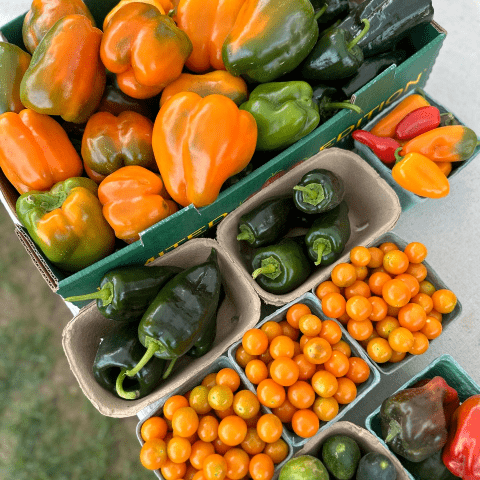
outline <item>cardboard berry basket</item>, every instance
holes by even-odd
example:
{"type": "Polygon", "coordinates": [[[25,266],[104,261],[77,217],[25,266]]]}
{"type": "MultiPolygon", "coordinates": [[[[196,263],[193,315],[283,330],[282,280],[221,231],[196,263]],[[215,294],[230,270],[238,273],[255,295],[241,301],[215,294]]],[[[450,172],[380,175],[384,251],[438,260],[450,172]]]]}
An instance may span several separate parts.
{"type": "MultiPolygon", "coordinates": [[[[473,395],[480,394],[480,388],[456,360],[451,356],[446,354],[437,358],[420,372],[401,386],[395,393],[411,387],[420,380],[431,379],[436,376],[442,376],[448,385],[457,391],[461,403],[473,395]]],[[[377,437],[381,444],[391,451],[384,441],[381,432],[380,413],[381,403],[366,419],[365,424],[370,432],[377,437]]],[[[405,467],[408,473],[409,480],[417,480],[414,474],[408,471],[408,467],[405,467]]],[[[399,455],[394,454],[402,464],[404,459],[399,455]]]]}
{"type": "Polygon", "coordinates": [[[197,359],[186,356],[180,358],[176,363],[172,374],[150,394],[140,399],[131,401],[122,399],[102,388],[94,379],[92,367],[101,338],[113,328],[115,321],[107,319],[100,314],[96,306],[96,302],[92,302],[67,324],[63,331],[62,342],[70,367],[86,397],[101,414],[112,417],[124,417],[133,416],[155,401],[166,396],[189,380],[196,377],[200,371],[221,355],[231,344],[242,336],[243,332],[257,323],[260,316],[260,301],[254,290],[242,276],[237,266],[231,262],[224,250],[212,239],[195,239],[152,263],[152,265],[167,265],[188,268],[206,261],[212,249],[216,249],[225,294],[225,298],[220,307],[217,316],[217,331],[214,345],[208,353],[197,359]]]}
{"type": "Polygon", "coordinates": [[[267,304],[280,305],[290,302],[313,288],[326,279],[335,264],[346,260],[349,250],[354,246],[367,244],[394,227],[401,213],[400,203],[395,193],[379,175],[360,157],[353,152],[336,148],[330,148],[319,153],[297,165],[260,192],[248,200],[225,218],[217,228],[217,240],[228,253],[234,262],[239,265],[244,276],[267,304]],[[345,200],[348,205],[351,234],[341,257],[333,265],[313,267],[310,277],[299,287],[287,294],[277,295],[267,292],[252,278],[250,267],[245,259],[250,249],[245,242],[236,240],[238,232],[238,223],[241,216],[270,198],[293,193],[293,188],[307,172],[318,168],[330,170],[342,179],[345,185],[345,200]]]}
{"type": "MultiPolygon", "coordinates": [[[[400,200],[402,211],[406,211],[413,207],[426,201],[435,201],[435,199],[431,199],[419,196],[401,187],[393,178],[391,172],[391,168],[382,162],[372,151],[369,147],[355,140],[354,141],[355,149],[359,154],[363,158],[379,173],[396,192],[400,200]]],[[[422,94],[431,105],[437,107],[441,113],[451,113],[454,118],[454,124],[458,124],[466,126],[455,114],[455,112],[436,101],[425,92],[416,90],[409,93],[395,102],[366,124],[362,129],[370,131],[379,120],[387,115],[407,96],[413,94],[422,94]]],[[[452,170],[448,177],[449,181],[457,181],[457,177],[473,160],[480,153],[480,146],[477,146],[471,157],[466,160],[452,163],[452,170]]]]}
{"type": "MultiPolygon", "coordinates": [[[[196,386],[201,384],[202,381],[208,374],[217,372],[224,368],[239,369],[226,355],[222,355],[210,364],[206,364],[202,370],[193,378],[191,378],[182,385],[178,387],[167,396],[163,397],[154,403],[148,408],[149,412],[148,416],[144,416],[138,423],[136,429],[136,434],[141,446],[145,443],[141,435],[141,428],[144,422],[149,418],[157,415],[161,416],[163,412],[162,408],[167,399],[173,395],[183,395],[196,386]]],[[[275,466],[275,472],[277,475],[282,466],[290,459],[294,452],[294,448],[288,436],[283,431],[282,438],[287,444],[289,451],[287,457],[279,464],[275,466]]],[[[161,470],[154,470],[155,475],[161,480],[165,480],[160,471],[161,470]]],[[[240,389],[249,389],[241,377],[240,389]]],[[[263,414],[268,413],[266,408],[262,406],[260,412],[263,414]]]]}
{"type": "MultiPolygon", "coordinates": [[[[368,357],[363,350],[351,337],[341,324],[337,322],[341,328],[342,334],[342,340],[346,341],[349,345],[353,356],[360,357],[367,363],[370,368],[370,375],[366,381],[357,385],[357,396],[351,403],[343,405],[339,405],[339,411],[336,417],[328,422],[320,422],[320,427],[318,433],[313,438],[315,438],[331,425],[339,420],[349,411],[380,382],[380,374],[373,366],[368,357]]],[[[287,304],[277,310],[264,318],[260,322],[255,328],[259,328],[265,323],[269,321],[279,322],[285,320],[287,311],[293,304],[302,303],[308,306],[313,314],[317,315],[322,321],[328,318],[322,313],[321,304],[317,297],[311,293],[306,293],[294,301],[287,304]]],[[[240,339],[228,348],[228,356],[235,365],[243,381],[251,390],[255,392],[256,388],[248,379],[244,371],[235,359],[235,355],[237,348],[242,344],[240,339]]],[[[306,444],[310,439],[303,438],[294,433],[287,425],[284,429],[294,448],[300,447],[306,444]]],[[[267,408],[269,413],[272,411],[267,408]]]]}
{"type": "MultiPolygon", "coordinates": [[[[392,65],[355,93],[350,100],[363,109],[361,114],[351,111],[343,110],[321,125],[308,135],[281,152],[258,153],[254,156],[256,169],[238,182],[224,190],[211,205],[198,209],[190,205],[142,232],[140,240],[129,245],[119,244],[117,251],[105,258],[78,272],[69,275],[54,266],[35,245],[25,229],[19,224],[15,211],[15,204],[18,194],[0,171],[0,199],[7,209],[16,226],[16,234],[45,280],[52,289],[64,298],[85,293],[96,287],[105,273],[117,267],[129,264],[144,264],[174,249],[183,243],[205,232],[216,224],[251,195],[259,190],[265,182],[302,159],[310,157],[320,150],[336,145],[349,136],[352,131],[368,121],[373,115],[416,86],[424,87],[446,35],[446,31],[434,21],[413,28],[401,42],[400,48],[407,50],[408,58],[399,65],[392,65]]],[[[24,48],[22,37],[23,15],[0,28],[8,41],[24,48]]],[[[102,26],[104,17],[118,2],[114,0],[97,1],[85,0],[98,26],[102,26]]]]}

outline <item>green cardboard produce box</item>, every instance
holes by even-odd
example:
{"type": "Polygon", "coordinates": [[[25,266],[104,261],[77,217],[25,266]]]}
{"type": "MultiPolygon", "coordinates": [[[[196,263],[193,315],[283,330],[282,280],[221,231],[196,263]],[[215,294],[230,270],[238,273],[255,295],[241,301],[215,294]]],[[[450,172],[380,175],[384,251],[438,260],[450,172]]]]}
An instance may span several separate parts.
{"type": "MultiPolygon", "coordinates": [[[[424,87],[447,33],[433,21],[415,27],[401,43],[409,51],[410,57],[399,65],[393,65],[362,88],[352,97],[352,101],[363,109],[362,115],[344,109],[307,136],[269,160],[237,183],[224,190],[213,204],[197,209],[191,205],[145,230],[138,241],[122,248],[100,261],[74,274],[66,275],[49,262],[34,244],[25,229],[16,222],[16,233],[37,267],[51,288],[64,297],[86,293],[97,287],[103,275],[110,270],[122,265],[147,263],[208,230],[249,197],[260,189],[265,182],[280,172],[326,148],[333,146],[349,136],[351,132],[370,120],[374,114],[378,113],[407,92],[417,87],[424,87]]],[[[2,201],[13,218],[15,217],[15,204],[18,194],[0,173],[0,190],[3,197],[2,201]]],[[[103,18],[118,1],[114,0],[97,1],[85,0],[98,25],[102,25],[103,18]]],[[[23,20],[22,16],[2,27],[2,32],[9,41],[23,47],[21,32],[23,20]]]]}

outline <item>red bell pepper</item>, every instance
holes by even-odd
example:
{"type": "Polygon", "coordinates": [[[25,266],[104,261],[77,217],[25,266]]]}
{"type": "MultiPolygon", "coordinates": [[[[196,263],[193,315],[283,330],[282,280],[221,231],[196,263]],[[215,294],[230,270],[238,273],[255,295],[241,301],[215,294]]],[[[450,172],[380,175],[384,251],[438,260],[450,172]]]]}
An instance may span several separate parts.
{"type": "Polygon", "coordinates": [[[451,473],[465,480],[476,480],[480,479],[480,393],[470,397],[461,404],[454,412],[446,444],[442,453],[442,459],[445,465],[451,473]]]}
{"type": "Polygon", "coordinates": [[[380,137],[364,130],[356,130],[352,133],[352,137],[357,141],[369,147],[376,156],[384,163],[388,165],[396,162],[395,152],[401,145],[394,139],[387,137],[380,137]]]}

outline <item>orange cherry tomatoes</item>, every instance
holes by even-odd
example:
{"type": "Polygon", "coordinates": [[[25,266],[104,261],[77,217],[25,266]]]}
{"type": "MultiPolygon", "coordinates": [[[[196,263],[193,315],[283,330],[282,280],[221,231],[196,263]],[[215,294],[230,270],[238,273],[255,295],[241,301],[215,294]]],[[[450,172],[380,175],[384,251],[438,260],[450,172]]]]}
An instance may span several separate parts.
{"type": "Polygon", "coordinates": [[[318,365],[323,363],[329,359],[332,353],[332,348],[329,342],[321,337],[315,337],[308,340],[303,349],[303,352],[308,361],[314,364],[318,365]]]}
{"type": "Polygon", "coordinates": [[[227,464],[226,478],[230,480],[240,480],[244,478],[248,473],[250,459],[247,452],[240,448],[233,448],[225,453],[224,458],[227,464]]]}
{"type": "Polygon", "coordinates": [[[294,432],[298,435],[303,438],[309,438],[313,436],[318,432],[319,426],[319,418],[313,410],[307,409],[299,409],[293,416],[291,424],[294,432]]]}
{"type": "Polygon", "coordinates": [[[338,318],[342,316],[346,311],[346,301],[344,296],[340,293],[333,292],[325,295],[322,300],[322,310],[324,314],[328,317],[333,318],[338,318]]]}
{"type": "Polygon", "coordinates": [[[411,292],[409,287],[402,280],[396,279],[391,279],[384,284],[382,288],[382,296],[388,305],[395,307],[401,307],[407,304],[410,300],[411,296],[411,292]]]}
{"type": "Polygon", "coordinates": [[[272,413],[270,414],[265,414],[260,417],[257,423],[257,432],[259,436],[263,441],[267,443],[271,443],[276,441],[280,438],[283,431],[283,425],[281,419],[272,413]]]}
{"type": "Polygon", "coordinates": [[[287,310],[286,315],[286,321],[293,327],[299,329],[299,321],[302,316],[312,313],[310,309],[306,304],[298,303],[293,305],[287,310]]]}
{"type": "Polygon", "coordinates": [[[249,473],[252,479],[253,480],[269,480],[273,477],[274,471],[274,464],[272,459],[267,454],[263,453],[259,453],[251,458],[249,466],[249,473]]]}
{"type": "Polygon", "coordinates": [[[277,383],[272,379],[267,378],[258,384],[257,389],[257,396],[261,404],[267,407],[272,409],[278,407],[285,401],[286,395],[285,388],[277,383]]]}
{"type": "Polygon", "coordinates": [[[350,262],[355,266],[367,266],[371,259],[371,254],[367,247],[361,246],[355,246],[350,252],[350,262]]]}
{"type": "Polygon", "coordinates": [[[337,377],[330,372],[325,370],[321,370],[316,372],[313,376],[311,380],[311,384],[315,392],[320,396],[325,398],[332,397],[336,392],[338,388],[338,384],[337,377]]]}
{"type": "Polygon", "coordinates": [[[391,347],[394,351],[401,352],[408,352],[413,345],[414,339],[412,332],[406,328],[402,327],[398,327],[392,331],[388,337],[388,342],[391,347]]]}
{"type": "Polygon", "coordinates": [[[447,314],[453,311],[457,303],[457,299],[455,294],[451,291],[447,289],[441,289],[436,291],[432,294],[433,308],[441,314],[447,314]]]}
{"type": "Polygon", "coordinates": [[[352,264],[348,263],[339,263],[332,269],[331,274],[331,281],[337,286],[341,288],[350,286],[357,280],[355,268],[352,264]]]}
{"type": "Polygon", "coordinates": [[[359,295],[355,295],[347,300],[346,305],[346,311],[349,316],[352,320],[358,321],[362,321],[367,320],[373,311],[373,307],[368,298],[359,295]]]}
{"type": "Polygon", "coordinates": [[[347,404],[352,402],[356,398],[357,394],[357,387],[353,381],[346,377],[342,377],[337,379],[338,383],[338,388],[336,392],[333,397],[336,399],[339,404],[347,404]]]}
{"type": "Polygon", "coordinates": [[[292,359],[288,357],[276,357],[271,364],[269,369],[270,375],[273,380],[280,385],[285,386],[289,386],[294,384],[298,379],[300,371],[298,366],[296,362],[292,359]]]}
{"type": "Polygon", "coordinates": [[[400,250],[391,250],[384,254],[383,261],[383,266],[387,273],[395,275],[401,274],[405,272],[409,266],[409,262],[408,258],[406,254],[400,250]]]}
{"type": "Polygon", "coordinates": [[[241,444],[245,438],[247,431],[247,425],[243,419],[236,415],[231,415],[222,419],[218,427],[218,436],[223,443],[229,446],[235,446],[241,444]]]}
{"type": "Polygon", "coordinates": [[[253,328],[245,332],[242,338],[242,345],[247,353],[251,355],[261,355],[268,347],[269,340],[266,334],[261,330],[257,328],[253,328]]]}
{"type": "Polygon", "coordinates": [[[364,383],[369,377],[370,373],[370,368],[365,360],[359,357],[349,357],[349,370],[345,376],[351,380],[356,384],[364,383]]]}
{"type": "Polygon", "coordinates": [[[409,303],[402,307],[401,307],[398,313],[398,320],[401,326],[407,328],[412,332],[421,330],[425,324],[427,316],[423,307],[415,303],[409,303]]]}
{"type": "Polygon", "coordinates": [[[142,439],[145,441],[149,440],[153,438],[158,438],[163,439],[167,433],[167,424],[164,418],[157,416],[153,416],[144,421],[141,427],[140,432],[142,439]]]}
{"type": "Polygon", "coordinates": [[[293,340],[289,337],[284,335],[279,336],[274,338],[270,344],[269,351],[273,359],[280,357],[286,357],[293,358],[295,351],[295,345],[293,340]]]}
{"type": "Polygon", "coordinates": [[[337,416],[339,409],[339,404],[333,396],[326,398],[320,396],[316,398],[312,408],[314,412],[318,417],[322,421],[326,422],[331,420],[337,416]]]}
{"type": "Polygon", "coordinates": [[[393,351],[387,339],[381,337],[370,339],[367,345],[367,352],[370,358],[377,363],[384,363],[389,361],[392,355],[393,351]]]}
{"type": "Polygon", "coordinates": [[[405,247],[404,251],[410,263],[421,263],[426,258],[428,251],[424,244],[417,242],[411,242],[405,247]]]}
{"type": "Polygon", "coordinates": [[[140,460],[142,465],[146,468],[150,470],[156,470],[162,467],[167,461],[167,448],[165,443],[163,439],[157,438],[152,438],[144,443],[141,449],[140,454],[140,460]]]}

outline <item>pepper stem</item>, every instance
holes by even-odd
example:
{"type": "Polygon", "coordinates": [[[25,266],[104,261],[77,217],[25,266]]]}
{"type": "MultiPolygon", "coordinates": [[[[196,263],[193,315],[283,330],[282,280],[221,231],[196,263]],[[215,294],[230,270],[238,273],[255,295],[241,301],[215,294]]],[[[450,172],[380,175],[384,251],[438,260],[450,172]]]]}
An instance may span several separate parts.
{"type": "Polygon", "coordinates": [[[106,306],[111,304],[113,300],[113,296],[114,292],[113,283],[108,281],[99,291],[87,294],[75,296],[68,297],[63,300],[73,302],[89,300],[94,299],[98,299],[102,300],[103,305],[106,306]]]}
{"type": "Polygon", "coordinates": [[[396,149],[394,153],[396,161],[396,163],[400,162],[403,158],[399,153],[402,149],[404,147],[400,147],[396,149]]]}
{"type": "Polygon", "coordinates": [[[315,15],[314,19],[317,20],[320,18],[327,9],[328,7],[328,3],[326,3],[315,15]]]}
{"type": "Polygon", "coordinates": [[[116,390],[119,396],[127,400],[133,400],[137,399],[139,395],[139,391],[134,391],[128,392],[123,389],[123,382],[126,376],[127,369],[122,369],[120,374],[118,376],[116,382],[116,390]]]}
{"type": "Polygon", "coordinates": [[[279,261],[274,258],[273,256],[269,256],[261,261],[261,267],[257,269],[251,274],[254,279],[258,276],[262,274],[266,276],[271,279],[277,278],[281,273],[280,265],[279,261]]]}
{"type": "Polygon", "coordinates": [[[239,228],[240,232],[237,236],[237,240],[240,241],[245,240],[251,244],[255,241],[255,237],[252,231],[249,227],[245,225],[241,225],[239,228]]]}
{"type": "Polygon", "coordinates": [[[316,206],[322,202],[325,198],[325,192],[323,186],[319,183],[311,183],[305,186],[297,185],[293,187],[293,190],[299,191],[303,193],[302,198],[303,202],[310,205],[316,206]]]}
{"type": "Polygon", "coordinates": [[[316,251],[316,252],[318,256],[316,262],[315,260],[315,265],[320,265],[321,263],[323,251],[325,250],[326,246],[326,245],[322,243],[322,244],[319,245],[316,251]]]}
{"type": "Polygon", "coordinates": [[[362,22],[365,26],[358,36],[353,39],[347,46],[347,50],[351,50],[367,33],[369,30],[370,26],[370,22],[366,19],[362,19],[362,22]]]}
{"type": "Polygon", "coordinates": [[[357,105],[355,105],[347,101],[343,102],[334,102],[328,103],[322,106],[323,109],[342,109],[346,108],[354,111],[359,114],[363,114],[363,110],[357,105]]]}
{"type": "Polygon", "coordinates": [[[38,193],[29,195],[26,199],[27,202],[33,205],[38,208],[41,208],[49,212],[61,207],[67,197],[66,191],[60,191],[56,193],[38,193]]]}
{"type": "Polygon", "coordinates": [[[172,359],[169,364],[167,369],[163,375],[162,378],[165,379],[171,374],[173,367],[175,364],[178,358],[174,358],[176,359],[172,359]]]}
{"type": "Polygon", "coordinates": [[[397,435],[401,433],[402,430],[400,425],[396,420],[392,420],[389,422],[388,433],[385,439],[385,443],[387,443],[387,444],[393,440],[397,435]]]}

